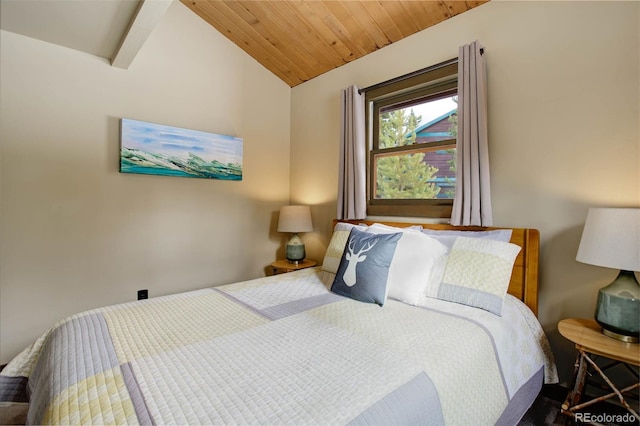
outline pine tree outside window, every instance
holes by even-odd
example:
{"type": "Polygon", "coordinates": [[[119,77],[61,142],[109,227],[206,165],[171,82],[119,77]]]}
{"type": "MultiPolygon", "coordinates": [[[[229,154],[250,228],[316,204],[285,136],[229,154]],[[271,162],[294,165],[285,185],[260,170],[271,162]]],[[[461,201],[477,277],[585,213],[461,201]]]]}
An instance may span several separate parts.
{"type": "Polygon", "coordinates": [[[431,217],[438,218],[450,217],[455,191],[455,158],[457,123],[457,64],[450,64],[422,74],[377,88],[366,92],[368,141],[369,145],[367,215],[431,217]]]}

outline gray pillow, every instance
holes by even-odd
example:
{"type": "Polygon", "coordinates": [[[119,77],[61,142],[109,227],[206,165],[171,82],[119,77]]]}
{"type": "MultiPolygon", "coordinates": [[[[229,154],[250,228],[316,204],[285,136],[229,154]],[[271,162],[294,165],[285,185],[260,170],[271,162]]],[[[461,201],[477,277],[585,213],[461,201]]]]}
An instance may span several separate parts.
{"type": "Polygon", "coordinates": [[[361,231],[354,227],[350,233],[332,286],[331,291],[337,294],[367,303],[375,303],[382,306],[386,300],[389,268],[394,255],[397,244],[403,233],[381,234],[374,234],[361,231]]]}

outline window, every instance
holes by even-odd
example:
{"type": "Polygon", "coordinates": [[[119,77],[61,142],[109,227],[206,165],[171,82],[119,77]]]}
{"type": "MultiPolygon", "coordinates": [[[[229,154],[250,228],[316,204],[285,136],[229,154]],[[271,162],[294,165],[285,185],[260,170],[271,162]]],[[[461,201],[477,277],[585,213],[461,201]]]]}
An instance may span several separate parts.
{"type": "Polygon", "coordinates": [[[457,121],[457,62],[433,67],[427,71],[367,89],[365,97],[367,108],[367,139],[369,144],[367,176],[368,180],[367,215],[378,215],[429,217],[450,217],[455,190],[455,160],[457,121]]]}

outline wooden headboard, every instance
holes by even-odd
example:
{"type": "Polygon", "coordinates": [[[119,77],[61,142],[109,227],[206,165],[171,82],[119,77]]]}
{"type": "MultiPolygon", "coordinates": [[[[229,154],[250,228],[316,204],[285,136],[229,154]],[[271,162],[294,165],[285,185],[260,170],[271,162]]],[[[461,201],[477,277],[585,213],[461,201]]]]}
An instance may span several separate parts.
{"type": "MultiPolygon", "coordinates": [[[[380,223],[391,226],[398,227],[405,227],[413,225],[419,225],[424,228],[440,230],[481,231],[500,229],[512,229],[511,243],[519,245],[521,250],[515,262],[508,290],[508,293],[520,299],[537,315],[538,307],[538,272],[540,239],[538,230],[526,228],[475,227],[454,226],[446,224],[433,224],[369,221],[365,220],[345,221],[340,221],[356,224],[364,223],[369,225],[375,223],[380,223]]],[[[339,220],[334,220],[334,224],[339,220]]]]}

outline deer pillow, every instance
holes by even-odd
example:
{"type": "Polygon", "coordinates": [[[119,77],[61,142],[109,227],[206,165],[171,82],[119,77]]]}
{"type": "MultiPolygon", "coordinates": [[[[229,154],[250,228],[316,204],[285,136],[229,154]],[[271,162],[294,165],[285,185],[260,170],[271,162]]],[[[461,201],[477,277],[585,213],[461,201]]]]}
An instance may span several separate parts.
{"type": "Polygon", "coordinates": [[[387,285],[389,270],[397,245],[403,233],[381,234],[374,234],[361,231],[357,228],[352,228],[331,288],[331,292],[356,300],[368,303],[375,303],[382,306],[386,300],[387,294],[387,285]]]}

